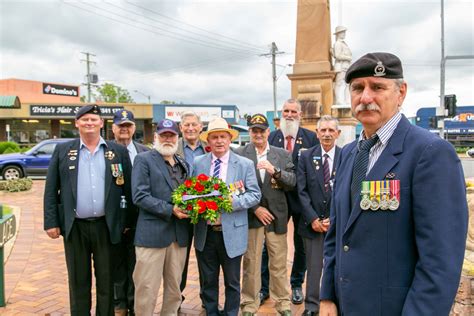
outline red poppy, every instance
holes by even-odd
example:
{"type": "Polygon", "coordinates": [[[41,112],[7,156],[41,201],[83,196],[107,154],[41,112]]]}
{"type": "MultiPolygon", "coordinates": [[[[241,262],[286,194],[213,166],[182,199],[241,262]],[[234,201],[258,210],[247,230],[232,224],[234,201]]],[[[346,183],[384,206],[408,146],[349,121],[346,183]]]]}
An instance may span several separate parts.
{"type": "Polygon", "coordinates": [[[190,188],[192,185],[192,180],[185,180],[184,185],[186,186],[184,187],[190,188]]]}
{"type": "Polygon", "coordinates": [[[198,199],[197,204],[199,208],[198,213],[201,214],[205,212],[206,210],[206,203],[204,201],[200,200],[199,201],[198,199]]]}
{"type": "Polygon", "coordinates": [[[206,181],[210,178],[206,175],[204,174],[199,174],[197,177],[197,180],[202,181],[206,181]]]}
{"type": "Polygon", "coordinates": [[[206,204],[207,208],[212,210],[216,211],[218,210],[218,206],[216,202],[214,201],[206,201],[206,204]]]}
{"type": "Polygon", "coordinates": [[[186,208],[188,211],[191,211],[193,208],[192,204],[188,204],[186,208]]]}
{"type": "Polygon", "coordinates": [[[206,188],[199,182],[196,182],[195,186],[194,187],[195,190],[200,193],[201,192],[206,188]]]}
{"type": "Polygon", "coordinates": [[[215,185],[213,186],[214,190],[218,190],[219,188],[219,184],[215,183],[217,184],[213,184],[215,185]]]}
{"type": "Polygon", "coordinates": [[[209,146],[205,146],[205,151],[207,152],[211,152],[211,147],[209,146]]]}

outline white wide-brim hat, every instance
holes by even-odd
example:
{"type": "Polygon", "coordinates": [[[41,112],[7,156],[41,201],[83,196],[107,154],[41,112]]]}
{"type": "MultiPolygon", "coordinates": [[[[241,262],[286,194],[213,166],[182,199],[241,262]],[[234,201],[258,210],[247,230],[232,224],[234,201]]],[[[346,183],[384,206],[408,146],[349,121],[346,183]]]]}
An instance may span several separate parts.
{"type": "Polygon", "coordinates": [[[209,134],[215,132],[228,132],[231,136],[231,141],[235,140],[239,135],[239,131],[230,128],[226,120],[222,118],[216,118],[209,122],[208,126],[207,131],[205,131],[200,134],[200,140],[206,142],[209,134]]]}

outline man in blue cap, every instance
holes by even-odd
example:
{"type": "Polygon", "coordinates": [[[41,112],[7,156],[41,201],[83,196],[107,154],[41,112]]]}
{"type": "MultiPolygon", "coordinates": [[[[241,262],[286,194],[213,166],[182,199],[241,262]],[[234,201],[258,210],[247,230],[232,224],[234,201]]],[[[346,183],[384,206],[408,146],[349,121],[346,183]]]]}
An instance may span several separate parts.
{"type": "MultiPolygon", "coordinates": [[[[134,243],[135,229],[138,213],[136,209],[130,214],[130,229],[125,232],[122,237],[122,241],[114,247],[114,262],[116,265],[114,269],[114,299],[115,315],[118,316],[134,315],[134,292],[135,290],[132,276],[136,261],[134,243]]],[[[133,165],[136,155],[149,150],[149,148],[133,140],[133,136],[136,129],[135,121],[133,112],[124,109],[117,111],[114,115],[112,129],[116,143],[120,144],[126,147],[132,164],[133,165]]]]}
{"type": "Polygon", "coordinates": [[[96,281],[96,315],[113,315],[114,311],[113,303],[112,252],[113,245],[120,242],[127,225],[127,215],[130,211],[128,207],[131,203],[131,165],[128,153],[124,147],[113,142],[105,141],[100,135],[100,131],[104,124],[99,106],[95,105],[82,106],[76,114],[75,125],[78,129],[80,138],[56,146],[48,169],[44,197],[44,229],[49,237],[55,239],[62,235],[64,239],[65,253],[69,284],[70,308],[72,315],[89,315],[91,311],[92,259],[96,281]]]}
{"type": "Polygon", "coordinates": [[[452,145],[439,137],[410,123],[399,111],[407,93],[407,85],[403,78],[402,64],[398,57],[389,53],[370,53],[362,57],[349,67],[345,79],[349,85],[353,115],[362,123],[363,129],[359,138],[342,149],[333,189],[330,220],[331,224],[324,243],[324,267],[320,293],[320,316],[356,315],[448,315],[457,292],[464,255],[468,214],[464,176],[461,163],[452,145]]]}

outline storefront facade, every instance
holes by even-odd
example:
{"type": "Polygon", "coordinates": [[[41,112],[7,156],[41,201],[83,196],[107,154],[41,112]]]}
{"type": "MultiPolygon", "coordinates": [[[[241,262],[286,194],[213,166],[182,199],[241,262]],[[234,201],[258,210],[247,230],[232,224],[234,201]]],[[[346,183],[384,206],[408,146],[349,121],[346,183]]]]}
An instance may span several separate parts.
{"type": "MultiPolygon", "coordinates": [[[[45,139],[54,138],[73,138],[78,136],[74,120],[76,111],[87,103],[80,102],[80,87],[76,86],[15,79],[0,80],[0,96],[5,98],[15,96],[20,100],[16,104],[6,101],[0,104],[0,141],[12,140],[22,145],[31,145],[45,139]]],[[[122,103],[112,104],[98,103],[101,107],[105,125],[101,135],[106,139],[113,139],[112,118],[115,112],[125,109],[134,112],[137,128],[134,139],[144,143],[151,143],[153,139],[152,116],[153,118],[152,104],[126,104],[122,103]]]]}

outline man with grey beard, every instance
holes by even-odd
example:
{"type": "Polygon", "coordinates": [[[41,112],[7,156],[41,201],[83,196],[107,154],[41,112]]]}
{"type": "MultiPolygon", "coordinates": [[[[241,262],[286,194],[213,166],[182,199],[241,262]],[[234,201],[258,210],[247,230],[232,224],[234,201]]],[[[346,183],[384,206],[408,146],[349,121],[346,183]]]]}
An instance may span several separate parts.
{"type": "MultiPolygon", "coordinates": [[[[271,133],[268,140],[270,145],[277,147],[284,148],[291,154],[293,163],[298,170],[298,163],[301,151],[320,144],[315,133],[307,129],[300,127],[302,111],[300,102],[295,99],[288,99],[284,104],[282,110],[282,117],[280,123],[280,129],[271,133]]],[[[297,233],[300,219],[302,206],[299,199],[297,188],[293,191],[286,192],[289,209],[289,216],[292,216],[294,227],[293,238],[295,251],[293,259],[293,263],[290,280],[292,291],[291,301],[295,304],[302,304],[304,299],[302,289],[306,269],[304,245],[301,236],[297,233]]],[[[269,281],[267,264],[268,261],[265,250],[262,260],[262,269],[266,269],[267,271],[262,271],[262,287],[260,297],[262,303],[268,296],[268,285],[269,281]]]]}
{"type": "Polygon", "coordinates": [[[134,204],[139,207],[139,213],[135,237],[136,263],[133,278],[135,285],[135,314],[140,315],[152,315],[155,307],[160,285],[163,278],[163,300],[161,315],[177,315],[181,300],[180,284],[186,257],[186,251],[189,239],[186,219],[188,215],[180,209],[171,203],[171,194],[186,178],[189,174],[189,167],[185,161],[176,154],[178,143],[178,136],[179,130],[177,124],[170,120],[166,119],[159,122],[154,137],[154,149],[136,156],[132,176],[132,192],[134,204]]]}

